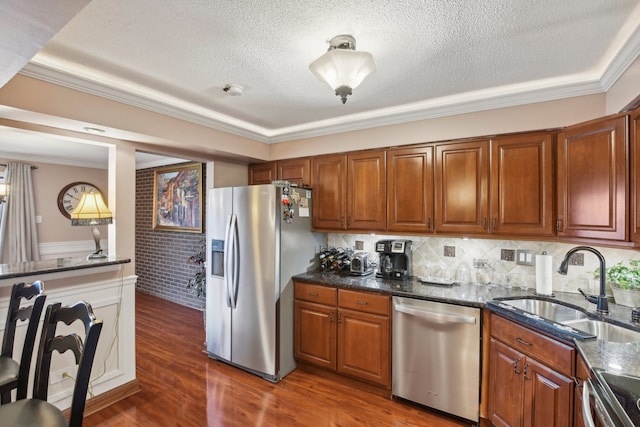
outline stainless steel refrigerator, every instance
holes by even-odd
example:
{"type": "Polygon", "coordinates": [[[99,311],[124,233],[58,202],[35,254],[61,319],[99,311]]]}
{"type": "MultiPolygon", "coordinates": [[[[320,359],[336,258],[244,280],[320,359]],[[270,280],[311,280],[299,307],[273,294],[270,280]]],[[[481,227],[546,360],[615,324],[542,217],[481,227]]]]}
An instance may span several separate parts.
{"type": "Polygon", "coordinates": [[[206,337],[209,356],[245,369],[276,383],[296,367],[293,355],[294,318],[292,276],[316,268],[316,254],[323,242],[321,233],[311,233],[311,191],[294,187],[281,187],[273,185],[256,185],[252,186],[210,189],[207,196],[207,222],[206,226],[208,259],[206,298],[206,337]]]}

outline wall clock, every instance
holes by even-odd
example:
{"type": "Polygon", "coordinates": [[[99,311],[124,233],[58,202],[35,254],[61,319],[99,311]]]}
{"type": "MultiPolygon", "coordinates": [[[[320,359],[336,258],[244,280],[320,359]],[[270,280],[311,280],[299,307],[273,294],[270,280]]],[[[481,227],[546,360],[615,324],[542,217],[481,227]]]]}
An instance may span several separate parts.
{"type": "Polygon", "coordinates": [[[75,208],[80,200],[83,193],[93,191],[102,195],[103,196],[102,192],[94,185],[90,183],[78,181],[79,182],[73,182],[62,188],[58,195],[57,202],[59,210],[66,218],[71,219],[71,213],[75,208]]]}

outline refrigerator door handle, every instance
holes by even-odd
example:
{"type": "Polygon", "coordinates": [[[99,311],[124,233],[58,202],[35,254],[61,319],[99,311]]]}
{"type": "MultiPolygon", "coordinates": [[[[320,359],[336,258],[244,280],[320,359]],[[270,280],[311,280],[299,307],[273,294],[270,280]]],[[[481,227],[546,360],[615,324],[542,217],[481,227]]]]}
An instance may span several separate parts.
{"type": "Polygon", "coordinates": [[[225,246],[223,264],[224,262],[224,281],[226,289],[226,302],[228,307],[232,307],[231,294],[231,284],[232,280],[231,275],[231,271],[232,271],[230,263],[232,260],[232,254],[231,249],[232,243],[230,235],[232,231],[232,225],[233,215],[228,215],[225,233],[225,238],[224,242],[225,246]]]}
{"type": "Polygon", "coordinates": [[[238,295],[239,276],[240,256],[239,240],[238,231],[237,217],[234,213],[232,216],[231,233],[233,237],[233,253],[232,262],[233,274],[232,278],[231,299],[231,308],[236,308],[238,295]]]}

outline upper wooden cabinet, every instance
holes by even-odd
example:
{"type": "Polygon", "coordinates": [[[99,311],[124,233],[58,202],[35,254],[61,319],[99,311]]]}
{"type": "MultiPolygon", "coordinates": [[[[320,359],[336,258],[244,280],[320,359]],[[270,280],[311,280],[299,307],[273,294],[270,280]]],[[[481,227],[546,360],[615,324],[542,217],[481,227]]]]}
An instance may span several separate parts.
{"type": "Polygon", "coordinates": [[[554,235],[553,210],[553,133],[543,132],[495,138],[491,140],[490,195],[490,233],[497,234],[541,236],[550,236],[554,235]]]}
{"type": "Polygon", "coordinates": [[[488,227],[489,140],[478,140],[466,142],[435,145],[435,231],[445,233],[468,234],[476,234],[487,233],[488,227]]]}
{"type": "Polygon", "coordinates": [[[269,184],[273,181],[277,179],[277,167],[276,162],[267,162],[265,163],[253,164],[249,165],[249,185],[269,184]]]}
{"type": "Polygon", "coordinates": [[[640,243],[640,107],[630,113],[630,139],[631,161],[631,210],[630,238],[633,242],[640,243]]]}
{"type": "Polygon", "coordinates": [[[435,206],[435,232],[476,235],[485,234],[536,236],[550,236],[554,235],[553,207],[553,134],[549,132],[540,132],[505,136],[492,139],[436,145],[435,206]]]}
{"type": "Polygon", "coordinates": [[[386,180],[385,151],[367,151],[347,154],[347,228],[351,230],[384,230],[386,226],[386,180]]]}
{"type": "Polygon", "coordinates": [[[312,172],[314,185],[313,192],[313,207],[312,224],[314,229],[342,229],[346,228],[346,187],[345,183],[346,173],[346,156],[343,154],[335,155],[317,156],[312,159],[312,172]]]}
{"type": "Polygon", "coordinates": [[[296,158],[249,165],[249,185],[268,184],[275,180],[286,180],[294,184],[311,186],[311,170],[309,158],[296,158]]]}
{"type": "Polygon", "coordinates": [[[392,231],[415,232],[421,233],[433,231],[433,177],[434,173],[433,158],[433,146],[427,146],[417,147],[400,149],[391,149],[387,151],[387,230],[392,231]]]}
{"type": "Polygon", "coordinates": [[[312,183],[311,178],[310,158],[297,158],[295,159],[277,160],[277,176],[279,180],[286,180],[292,183],[311,186],[312,183]]]}
{"type": "Polygon", "coordinates": [[[628,173],[627,140],[627,115],[615,115],[565,128],[558,136],[557,157],[557,232],[559,237],[587,239],[602,239],[614,241],[628,241],[627,221],[628,173]]]}
{"type": "Polygon", "coordinates": [[[342,229],[359,230],[384,230],[386,222],[386,194],[385,155],[384,151],[365,151],[350,153],[346,155],[333,155],[313,157],[312,164],[314,188],[314,211],[312,219],[314,229],[338,230],[342,229]]]}

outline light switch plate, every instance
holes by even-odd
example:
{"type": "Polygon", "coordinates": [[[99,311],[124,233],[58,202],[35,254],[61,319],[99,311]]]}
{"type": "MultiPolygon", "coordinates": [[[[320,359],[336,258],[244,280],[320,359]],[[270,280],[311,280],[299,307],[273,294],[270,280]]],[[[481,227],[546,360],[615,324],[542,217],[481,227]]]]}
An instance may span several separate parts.
{"type": "Polygon", "coordinates": [[[516,252],[516,264],[521,265],[526,265],[531,266],[535,265],[535,257],[532,250],[522,250],[518,249],[516,252]]]}

